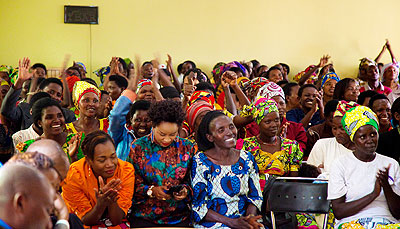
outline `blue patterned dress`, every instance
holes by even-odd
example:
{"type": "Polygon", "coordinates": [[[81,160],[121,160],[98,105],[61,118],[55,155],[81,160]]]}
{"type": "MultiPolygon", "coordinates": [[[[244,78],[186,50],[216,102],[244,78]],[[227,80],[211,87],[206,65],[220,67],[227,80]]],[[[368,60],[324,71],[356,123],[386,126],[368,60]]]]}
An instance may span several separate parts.
{"type": "Polygon", "coordinates": [[[209,209],[230,218],[238,218],[245,215],[248,204],[254,204],[260,211],[262,202],[262,195],[259,182],[258,167],[251,153],[241,150],[239,161],[232,165],[219,165],[212,163],[202,151],[194,156],[191,173],[193,192],[193,200],[192,204],[194,227],[201,228],[228,228],[227,225],[216,222],[208,222],[202,221],[206,215],[209,209]]]}

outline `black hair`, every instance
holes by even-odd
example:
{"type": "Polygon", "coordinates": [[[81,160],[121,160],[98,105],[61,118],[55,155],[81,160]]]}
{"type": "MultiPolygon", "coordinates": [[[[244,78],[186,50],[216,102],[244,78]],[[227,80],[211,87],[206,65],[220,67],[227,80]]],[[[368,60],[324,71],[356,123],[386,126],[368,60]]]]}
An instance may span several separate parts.
{"type": "Polygon", "coordinates": [[[376,92],[371,90],[366,90],[368,91],[365,91],[361,93],[360,94],[358,97],[357,103],[361,105],[365,102],[366,98],[370,98],[379,93],[376,92]]]}
{"type": "Polygon", "coordinates": [[[81,73],[79,68],[74,66],[70,66],[72,67],[68,67],[66,70],[66,71],[71,70],[76,70],[78,73],[79,74],[78,77],[81,78],[81,73]]]}
{"type": "Polygon", "coordinates": [[[351,78],[345,78],[341,80],[340,80],[335,86],[333,97],[333,99],[336,99],[340,101],[340,100],[344,100],[344,96],[345,92],[350,84],[351,82],[355,82],[355,80],[351,78]]]}
{"type": "Polygon", "coordinates": [[[396,99],[393,103],[391,108],[391,112],[393,119],[392,117],[392,122],[394,126],[395,127],[396,127],[400,124],[399,123],[394,117],[394,114],[397,113],[400,115],[400,97],[396,99]]]}
{"type": "Polygon", "coordinates": [[[269,67],[265,65],[261,65],[256,69],[256,73],[259,74],[260,69],[264,67],[269,67]]]}
{"type": "Polygon", "coordinates": [[[102,95],[109,95],[109,93],[108,92],[104,90],[100,90],[101,94],[101,98],[100,99],[104,96],[102,95]]]}
{"type": "Polygon", "coordinates": [[[335,112],[337,109],[337,105],[338,107],[339,100],[337,100],[333,99],[333,100],[328,101],[325,106],[324,109],[324,115],[325,117],[329,117],[330,114],[335,112]]]}
{"type": "Polygon", "coordinates": [[[319,172],[317,167],[313,165],[305,163],[302,163],[299,169],[298,173],[300,177],[304,177],[317,178],[321,173],[319,172]]]}
{"type": "Polygon", "coordinates": [[[119,57],[118,56],[118,61],[122,66],[124,70],[128,73],[128,68],[126,63],[123,58],[119,57]]]}
{"type": "Polygon", "coordinates": [[[42,90],[48,86],[49,84],[54,83],[60,85],[63,90],[63,85],[60,79],[56,78],[47,78],[45,79],[40,83],[38,87],[40,91],[41,90],[42,90]]]}
{"type": "Polygon", "coordinates": [[[33,123],[34,123],[38,126],[37,124],[39,120],[41,120],[42,113],[44,109],[48,107],[55,106],[59,108],[65,119],[65,114],[59,102],[53,99],[46,97],[38,100],[33,104],[32,109],[32,115],[33,123]]]}
{"type": "Polygon", "coordinates": [[[46,75],[47,73],[47,69],[45,65],[41,63],[35,63],[31,68],[33,69],[40,68],[44,69],[46,75]]]}
{"type": "Polygon", "coordinates": [[[109,81],[112,81],[116,83],[119,88],[121,88],[126,89],[128,85],[128,82],[126,78],[119,75],[112,75],[109,77],[109,81]]]}
{"type": "Polygon", "coordinates": [[[202,76],[203,74],[206,78],[206,82],[209,82],[209,79],[206,73],[204,73],[201,69],[195,68],[193,68],[191,69],[184,74],[182,82],[185,78],[192,72],[196,73],[196,78],[197,78],[199,82],[205,82],[203,77],[202,76]]]}
{"type": "Polygon", "coordinates": [[[183,63],[182,63],[178,65],[177,68],[178,73],[181,74],[183,63]]]}
{"type": "Polygon", "coordinates": [[[166,86],[164,87],[159,90],[162,96],[166,99],[171,98],[169,99],[176,98],[180,98],[180,95],[178,91],[175,87],[171,86],[166,86]]]}
{"type": "Polygon", "coordinates": [[[196,64],[192,61],[191,60],[187,60],[182,63],[185,64],[187,63],[191,65],[193,67],[191,68],[196,68],[196,64]]]}
{"type": "Polygon", "coordinates": [[[318,91],[317,87],[313,84],[305,84],[301,86],[298,92],[298,97],[301,97],[302,93],[303,93],[304,89],[309,88],[313,88],[317,90],[318,91]]]}
{"type": "Polygon", "coordinates": [[[249,61],[252,62],[253,66],[253,68],[257,65],[261,64],[260,63],[258,60],[254,59],[254,60],[249,61]]]}
{"type": "Polygon", "coordinates": [[[290,72],[290,68],[287,64],[283,63],[278,63],[283,67],[281,68],[285,68],[287,72],[288,76],[290,72]]]}
{"type": "Polygon", "coordinates": [[[196,141],[198,145],[199,150],[204,151],[208,150],[214,147],[214,143],[210,142],[207,138],[207,134],[211,134],[210,131],[210,123],[216,118],[220,116],[225,116],[225,114],[220,111],[210,111],[204,116],[200,124],[196,134],[196,141]]]}
{"type": "Polygon", "coordinates": [[[103,144],[109,141],[115,146],[115,144],[112,138],[108,134],[103,131],[99,130],[96,130],[96,131],[89,133],[91,134],[86,135],[82,143],[82,148],[81,146],[84,155],[88,157],[88,158],[92,160],[94,159],[95,147],[99,144],[103,144]]]}
{"type": "Polygon", "coordinates": [[[287,83],[283,88],[282,88],[284,92],[285,95],[285,99],[287,103],[288,101],[287,102],[286,98],[292,95],[292,92],[291,91],[293,87],[298,86],[299,86],[299,84],[292,82],[287,83]]]}
{"type": "Polygon", "coordinates": [[[130,108],[128,115],[128,120],[130,121],[135,113],[139,110],[144,110],[146,111],[150,109],[151,104],[152,103],[146,100],[138,100],[134,102],[130,108]]]}
{"type": "MultiPolygon", "coordinates": [[[[238,73],[238,72],[242,73],[243,77],[246,73],[243,71],[244,70],[238,67],[232,67],[228,69],[230,70],[228,71],[234,71],[232,72],[238,73]]],[[[248,69],[247,71],[249,71],[248,69]]]]}
{"type": "Polygon", "coordinates": [[[215,97],[216,93],[216,91],[214,87],[208,82],[199,82],[199,83],[195,85],[196,89],[195,91],[210,91],[212,92],[214,97],[215,97]]]}
{"type": "Polygon", "coordinates": [[[286,80],[282,80],[276,83],[276,84],[282,88],[284,88],[282,87],[289,83],[290,82],[286,80]]]}
{"type": "Polygon", "coordinates": [[[143,68],[146,64],[149,64],[153,66],[152,62],[150,61],[145,61],[142,65],[143,68]]]}
{"type": "Polygon", "coordinates": [[[368,107],[372,110],[373,110],[373,103],[377,100],[384,99],[390,102],[386,95],[382,94],[378,94],[380,93],[377,94],[372,96],[370,100],[369,101],[368,107]]]}
{"type": "Polygon", "coordinates": [[[179,125],[180,126],[185,118],[185,114],[182,108],[182,104],[180,102],[172,100],[163,100],[151,104],[150,108],[148,112],[150,119],[152,120],[153,126],[157,126],[158,125],[162,122],[166,122],[175,123],[179,125]]]}
{"type": "Polygon", "coordinates": [[[94,82],[96,81],[90,78],[84,78],[80,81],[84,81],[93,85],[97,87],[98,89],[98,86],[96,82],[94,82]]]}
{"type": "MultiPolygon", "coordinates": [[[[243,67],[248,71],[246,72],[250,72],[250,70],[251,70],[249,65],[246,63],[241,64],[243,65],[243,67]]],[[[243,72],[239,67],[239,69],[243,74],[243,72]]],[[[244,73],[243,75],[245,75],[244,73]]]]}
{"type": "Polygon", "coordinates": [[[51,98],[51,97],[48,93],[44,92],[38,92],[33,95],[32,96],[30,101],[29,102],[29,103],[31,106],[32,107],[34,103],[40,99],[45,98],[51,98]]]}
{"type": "Polygon", "coordinates": [[[262,76],[264,77],[268,79],[269,79],[269,75],[271,71],[276,70],[278,70],[282,73],[280,68],[276,66],[272,66],[274,67],[269,68],[265,75],[266,76],[262,76]]]}

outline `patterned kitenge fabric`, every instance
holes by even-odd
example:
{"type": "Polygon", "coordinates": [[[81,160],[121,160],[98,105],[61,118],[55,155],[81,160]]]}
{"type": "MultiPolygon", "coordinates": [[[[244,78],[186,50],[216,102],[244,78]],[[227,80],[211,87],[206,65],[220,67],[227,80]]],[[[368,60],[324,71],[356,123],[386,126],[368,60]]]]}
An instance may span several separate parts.
{"type": "Polygon", "coordinates": [[[261,150],[261,146],[256,136],[244,139],[242,149],[251,152],[255,158],[260,171],[260,184],[262,189],[263,189],[268,178],[268,174],[278,176],[282,176],[292,171],[298,171],[303,158],[303,153],[300,148],[298,143],[289,139],[281,138],[281,150],[273,153],[265,152],[261,150]]]}
{"type": "Polygon", "coordinates": [[[199,228],[230,228],[222,223],[212,222],[208,222],[202,221],[207,213],[209,209],[230,218],[238,218],[245,215],[246,209],[248,204],[252,204],[261,210],[262,199],[262,195],[258,180],[259,180],[258,169],[257,165],[251,153],[241,150],[239,161],[232,165],[218,165],[209,160],[203,152],[198,153],[194,158],[191,172],[193,192],[193,200],[192,204],[194,227],[199,228]]]}
{"type": "Polygon", "coordinates": [[[133,198],[132,215],[158,224],[176,224],[185,220],[189,217],[190,213],[189,203],[191,202],[191,191],[190,184],[189,167],[192,156],[196,153],[196,147],[188,140],[178,137],[167,147],[162,147],[154,141],[153,131],[151,134],[135,140],[132,144],[130,153],[126,161],[133,163],[135,170],[135,192],[133,198]],[[167,186],[168,188],[180,184],[184,185],[188,190],[188,197],[181,201],[175,201],[173,198],[165,201],[158,200],[154,198],[150,198],[147,194],[148,189],[152,186],[167,186]]]}

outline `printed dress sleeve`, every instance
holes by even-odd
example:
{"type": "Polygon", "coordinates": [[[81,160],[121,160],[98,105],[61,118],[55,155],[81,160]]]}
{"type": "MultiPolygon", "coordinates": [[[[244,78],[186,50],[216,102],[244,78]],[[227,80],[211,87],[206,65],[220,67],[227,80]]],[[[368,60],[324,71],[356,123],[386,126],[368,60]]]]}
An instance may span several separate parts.
{"type": "Polygon", "coordinates": [[[289,149],[289,157],[290,171],[294,171],[295,172],[299,170],[303,157],[303,153],[299,146],[299,144],[295,141],[291,141],[291,145],[289,149]]]}
{"type": "Polygon", "coordinates": [[[191,181],[193,189],[193,199],[192,203],[193,217],[194,222],[199,223],[206,215],[208,211],[207,205],[209,200],[209,197],[207,191],[207,181],[205,175],[209,169],[206,164],[203,164],[202,161],[197,154],[194,158],[191,171],[191,181]]]}
{"type": "Polygon", "coordinates": [[[249,165],[249,187],[248,197],[251,203],[255,206],[256,206],[259,211],[261,211],[261,206],[263,201],[261,189],[260,185],[259,170],[256,162],[253,156],[249,151],[247,154],[249,165]]]}

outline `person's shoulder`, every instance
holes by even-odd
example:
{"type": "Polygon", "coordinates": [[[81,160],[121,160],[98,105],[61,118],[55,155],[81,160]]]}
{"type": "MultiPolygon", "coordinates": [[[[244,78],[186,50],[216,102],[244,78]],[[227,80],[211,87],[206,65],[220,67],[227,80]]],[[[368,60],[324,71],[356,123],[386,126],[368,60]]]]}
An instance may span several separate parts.
{"type": "Polygon", "coordinates": [[[194,147],[195,143],[194,142],[189,140],[189,139],[178,137],[178,142],[185,146],[187,146],[194,147]]]}
{"type": "Polygon", "coordinates": [[[289,114],[298,114],[303,113],[302,109],[300,108],[295,108],[290,110],[286,113],[289,114]]]}
{"type": "Polygon", "coordinates": [[[257,140],[256,136],[251,137],[245,138],[242,140],[245,142],[253,142],[257,141],[257,140]]]}
{"type": "Polygon", "coordinates": [[[334,144],[336,141],[335,137],[330,137],[332,138],[323,138],[318,140],[315,144],[315,145],[319,144],[317,145],[325,145],[334,144]]]}
{"type": "Polygon", "coordinates": [[[391,164],[399,166],[397,161],[396,160],[392,158],[379,153],[376,153],[376,156],[379,161],[387,163],[391,163],[391,164]]]}
{"type": "Polygon", "coordinates": [[[83,182],[83,179],[87,179],[85,177],[85,166],[88,166],[86,162],[86,158],[83,158],[75,162],[70,165],[68,173],[66,179],[66,184],[73,182],[74,183],[78,183],[78,184],[83,182]]]}
{"type": "Polygon", "coordinates": [[[295,140],[293,140],[285,138],[281,138],[281,145],[291,145],[295,144],[293,145],[298,145],[298,142],[295,140]]]}

